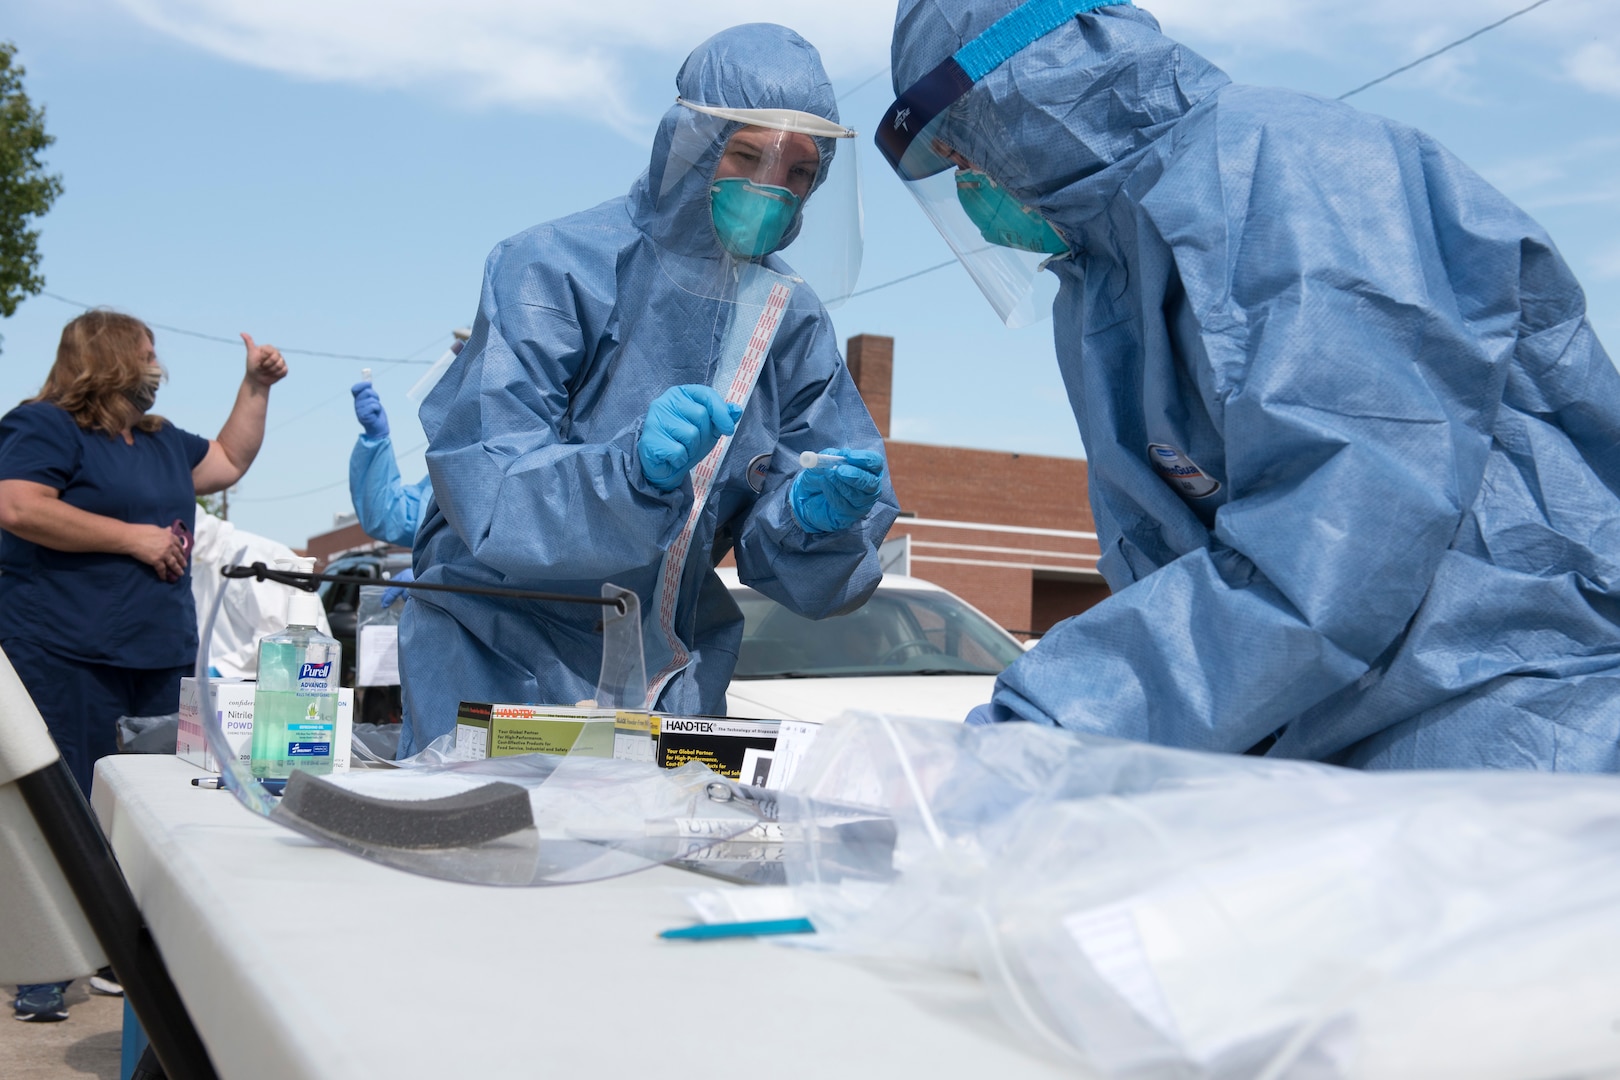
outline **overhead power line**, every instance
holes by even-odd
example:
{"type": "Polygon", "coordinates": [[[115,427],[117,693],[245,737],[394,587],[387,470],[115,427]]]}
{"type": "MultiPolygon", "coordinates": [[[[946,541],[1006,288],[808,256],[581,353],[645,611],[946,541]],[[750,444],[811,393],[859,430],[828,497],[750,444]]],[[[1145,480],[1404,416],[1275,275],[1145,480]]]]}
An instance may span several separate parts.
{"type": "MultiPolygon", "coordinates": [[[[248,497],[239,497],[236,502],[257,503],[283,501],[310,496],[334,489],[341,486],[348,486],[347,478],[321,486],[299,492],[270,496],[248,497]]],[[[426,440],[416,445],[400,452],[401,456],[408,456],[426,447],[426,440]]]]}
{"type": "Polygon", "coordinates": [[[936,271],[954,265],[959,261],[955,258],[945,261],[864,289],[860,289],[836,299],[851,299],[872,293],[936,271]]]}
{"type": "MultiPolygon", "coordinates": [[[[386,357],[332,352],[277,346],[282,353],[333,359],[392,364],[431,364],[433,360],[419,360],[408,358],[386,357]]],[[[231,345],[242,345],[240,338],[229,338],[142,319],[153,328],[204,340],[231,345]]],[[[88,311],[94,306],[48,291],[41,291],[40,295],[88,311]]],[[[430,345],[439,341],[445,335],[438,335],[430,345]]]]}
{"type": "Polygon", "coordinates": [[[1397,75],[1410,70],[1482,35],[1551,1],[1549,0],[1537,0],[1535,2],[1417,59],[1338,96],[1338,100],[1343,100],[1381,83],[1397,75]]]}
{"type": "Polygon", "coordinates": [[[851,97],[872,82],[890,72],[889,65],[885,66],[862,80],[847,90],[837,92],[837,97],[843,99],[851,97]]]}

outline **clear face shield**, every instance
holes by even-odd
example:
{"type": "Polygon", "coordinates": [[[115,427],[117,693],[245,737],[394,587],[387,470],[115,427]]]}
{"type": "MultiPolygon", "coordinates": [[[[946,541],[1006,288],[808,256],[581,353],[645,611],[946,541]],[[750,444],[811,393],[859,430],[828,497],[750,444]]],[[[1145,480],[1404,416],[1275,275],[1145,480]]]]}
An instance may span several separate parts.
{"type": "Polygon", "coordinates": [[[953,250],[1005,323],[1014,329],[1046,317],[1058,287],[1056,278],[1041,273],[1050,261],[1069,254],[1069,242],[1051,223],[996,182],[995,177],[1027,177],[1017,138],[1000,123],[992,89],[981,84],[984,77],[1033,42],[1088,11],[1130,0],[1029,0],[994,23],[902,93],[886,112],[874,138],[881,152],[953,250]]]}
{"type": "Polygon", "coordinates": [[[735,281],[762,268],[808,284],[826,307],[837,307],[853,290],[862,258],[862,214],[853,130],[811,113],[781,109],[730,109],[677,99],[684,111],[678,122],[658,194],[661,205],[673,200],[687,206],[686,225],[695,230],[710,227],[722,253],[718,265],[710,264],[717,280],[706,281],[689,266],[675,276],[684,289],[731,300],[735,281]]]}
{"type": "MultiPolygon", "coordinates": [[[[1041,273],[1052,259],[1066,255],[1070,249],[1064,237],[1037,212],[1024,206],[991,178],[1016,150],[985,109],[972,110],[960,96],[931,116],[910,96],[931,89],[926,78],[892,106],[882,123],[878,143],[891,165],[1006,325],[1014,329],[1046,318],[1058,286],[1055,277],[1041,273]]],[[[947,92],[956,86],[947,81],[947,92]]]]}
{"type": "Polygon", "coordinates": [[[442,378],[471,335],[471,328],[458,328],[453,333],[453,342],[407,393],[407,398],[419,406],[426,397],[442,378]]]}

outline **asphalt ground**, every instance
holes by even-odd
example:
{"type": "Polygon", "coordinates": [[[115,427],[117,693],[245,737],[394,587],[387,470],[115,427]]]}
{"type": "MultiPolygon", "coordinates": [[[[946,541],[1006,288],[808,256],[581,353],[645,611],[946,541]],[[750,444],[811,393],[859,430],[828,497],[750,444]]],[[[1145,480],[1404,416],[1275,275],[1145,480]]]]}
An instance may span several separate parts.
{"type": "Polygon", "coordinates": [[[0,1076],[7,1080],[119,1080],[124,999],[90,993],[88,979],[75,980],[65,993],[70,1015],[66,1021],[49,1023],[15,1021],[12,1016],[15,987],[4,987],[4,1012],[0,1016],[0,1076]]]}

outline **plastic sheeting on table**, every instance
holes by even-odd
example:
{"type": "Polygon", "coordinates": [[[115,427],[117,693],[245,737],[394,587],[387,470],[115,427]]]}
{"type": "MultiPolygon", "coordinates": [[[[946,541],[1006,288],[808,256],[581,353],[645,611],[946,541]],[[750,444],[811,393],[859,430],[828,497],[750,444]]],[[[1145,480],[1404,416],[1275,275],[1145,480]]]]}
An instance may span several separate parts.
{"type": "Polygon", "coordinates": [[[869,955],[893,956],[977,971],[992,988],[999,1011],[1036,1043],[1107,1076],[1200,1078],[1523,1077],[1595,1075],[1620,1067],[1620,781],[1609,777],[1494,772],[1364,773],[1313,764],[1166,749],[1020,724],[970,729],[865,716],[825,729],[793,786],[799,796],[859,805],[894,818],[894,857],[809,844],[786,854],[786,873],[818,930],[815,946],[869,955]]]}

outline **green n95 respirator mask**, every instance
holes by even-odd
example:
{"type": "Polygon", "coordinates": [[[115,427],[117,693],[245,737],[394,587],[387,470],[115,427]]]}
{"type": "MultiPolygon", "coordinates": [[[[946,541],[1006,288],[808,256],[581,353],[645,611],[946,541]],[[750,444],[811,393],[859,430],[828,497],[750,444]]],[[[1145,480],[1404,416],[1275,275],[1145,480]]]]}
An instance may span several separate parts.
{"type": "Polygon", "coordinates": [[[1018,202],[984,173],[968,169],[959,169],[955,176],[958,201],[983,238],[990,243],[1027,252],[1060,255],[1068,253],[1068,246],[1059,234],[1040,214],[1018,202]]]}
{"type": "Polygon", "coordinates": [[[720,243],[731,256],[742,259],[756,259],[777,250],[798,214],[802,199],[786,187],[758,183],[740,176],[714,180],[710,190],[711,213],[720,243]]]}

